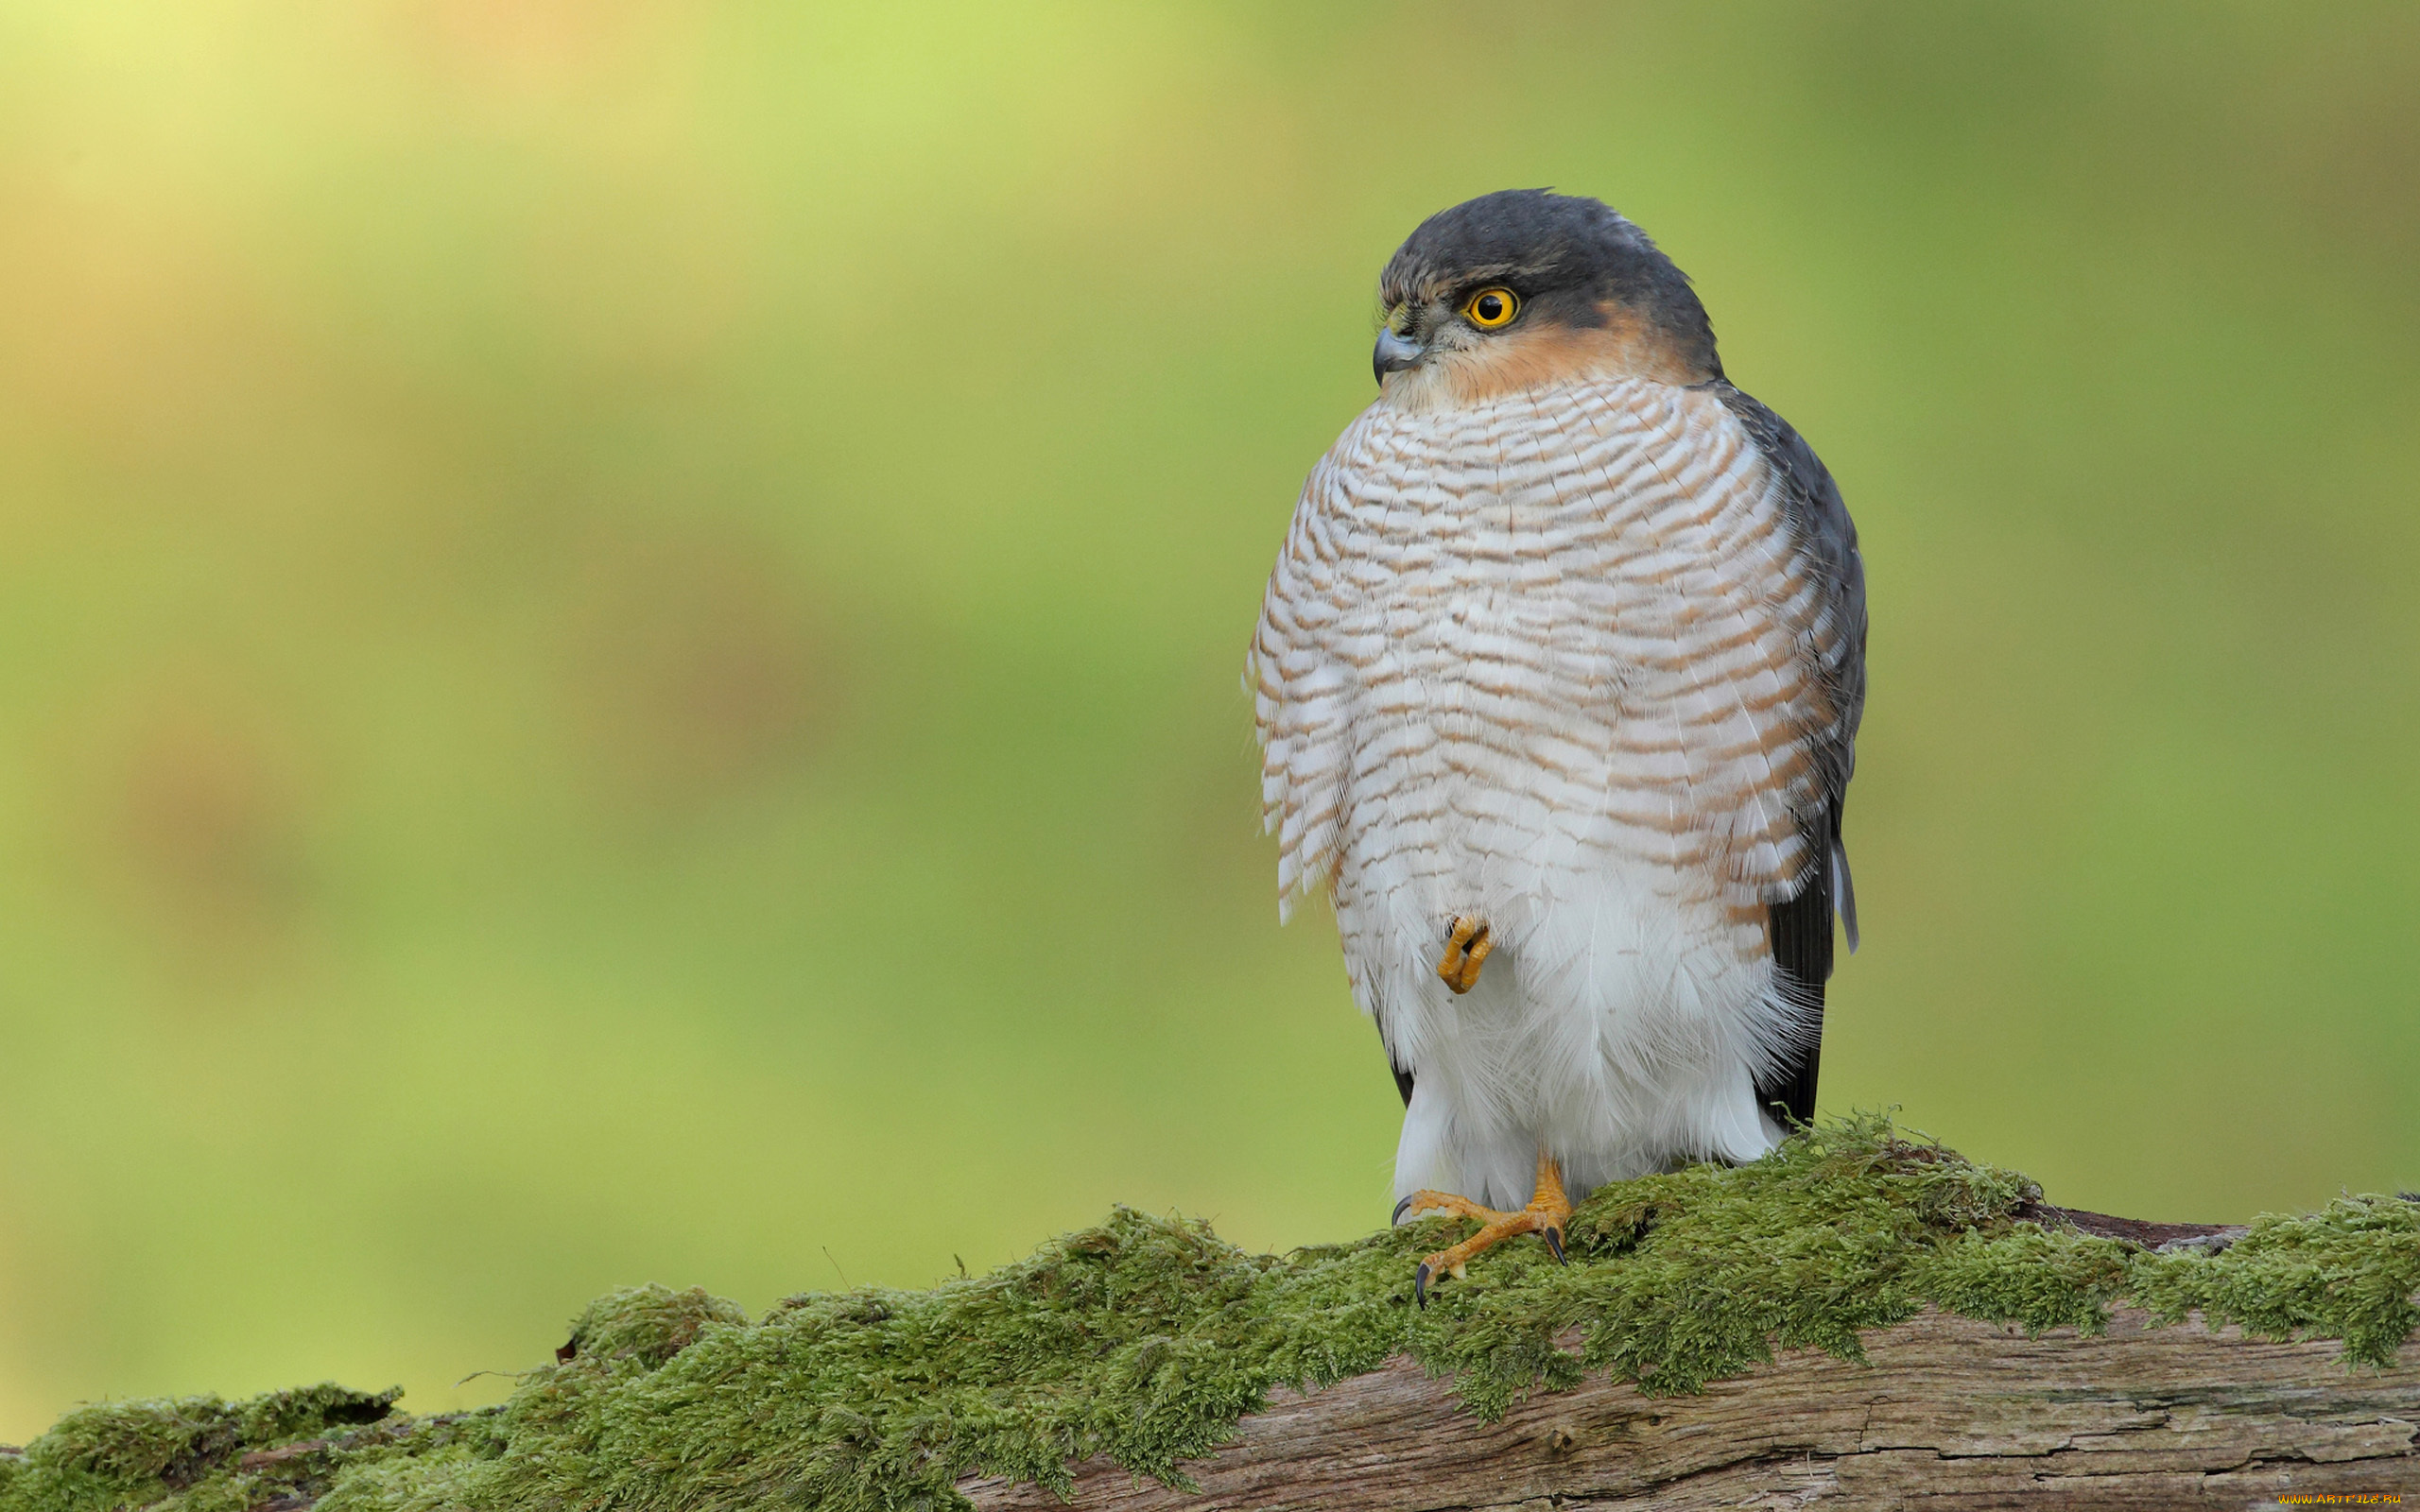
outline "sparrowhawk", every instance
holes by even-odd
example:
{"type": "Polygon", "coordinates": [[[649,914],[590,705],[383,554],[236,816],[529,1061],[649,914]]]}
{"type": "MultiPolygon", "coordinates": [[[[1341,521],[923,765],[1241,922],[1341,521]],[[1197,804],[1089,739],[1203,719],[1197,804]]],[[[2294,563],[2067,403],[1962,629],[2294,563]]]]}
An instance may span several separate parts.
{"type": "Polygon", "coordinates": [[[1790,425],[1726,380],[1706,313],[1685,274],[1632,223],[1594,198],[1506,190],[1443,211],[1420,224],[1384,267],[1374,365],[1382,391],[1311,471],[1270,582],[1251,654],[1267,824],[1280,835],[1281,915],[1308,889],[1330,890],[1355,1000],[1375,1021],[1407,1108],[1395,1164],[1396,1213],[1442,1210],[1480,1220],[1478,1234],[1422,1263],[1417,1292],[1506,1234],[1541,1231],[1560,1256],[1570,1194],[1693,1159],[1753,1160],[1812,1113],[1835,912],[1857,941],[1841,819],[1864,695],[1865,595],[1856,532],[1832,476],[1790,425]]]}

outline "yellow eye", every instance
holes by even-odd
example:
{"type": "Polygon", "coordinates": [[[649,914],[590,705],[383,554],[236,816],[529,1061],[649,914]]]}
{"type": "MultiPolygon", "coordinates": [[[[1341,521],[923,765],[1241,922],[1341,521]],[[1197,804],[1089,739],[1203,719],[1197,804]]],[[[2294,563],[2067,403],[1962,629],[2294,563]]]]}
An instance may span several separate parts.
{"type": "Polygon", "coordinates": [[[1463,308],[1462,314],[1471,323],[1482,329],[1497,329],[1510,322],[1518,312],[1520,301],[1517,295],[1508,287],[1493,286],[1479,291],[1472,296],[1463,308]]]}

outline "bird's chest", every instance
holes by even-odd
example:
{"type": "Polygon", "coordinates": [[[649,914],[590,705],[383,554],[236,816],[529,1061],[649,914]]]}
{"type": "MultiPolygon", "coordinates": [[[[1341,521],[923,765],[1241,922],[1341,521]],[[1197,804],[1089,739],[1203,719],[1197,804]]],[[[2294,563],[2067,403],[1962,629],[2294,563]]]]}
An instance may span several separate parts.
{"type": "Polygon", "coordinates": [[[1331,643],[1358,679],[1364,716],[1374,726],[1426,725],[1447,772],[1460,746],[1531,756],[1578,742],[1609,750],[1618,725],[1669,717],[1673,703],[1730,671],[1707,654],[1737,634],[1760,599],[1758,548],[1769,532],[1748,468],[1727,468],[1720,438],[1665,417],[1615,409],[1593,425],[1495,429],[1482,436],[1405,434],[1341,467],[1322,501],[1343,566],[1331,643]]]}
{"type": "Polygon", "coordinates": [[[1663,387],[1607,384],[1566,392],[1531,390],[1501,404],[1426,414],[1374,405],[1313,472],[1272,579],[1254,649],[1268,789],[1279,796],[1288,857],[1331,875],[1348,913],[1383,895],[1415,922],[1459,899],[1503,906],[1627,868],[1666,886],[1754,902],[1757,847],[1789,831],[1788,797],[1810,696],[1793,606],[1805,597],[1771,474],[1718,399],[1663,387]]]}

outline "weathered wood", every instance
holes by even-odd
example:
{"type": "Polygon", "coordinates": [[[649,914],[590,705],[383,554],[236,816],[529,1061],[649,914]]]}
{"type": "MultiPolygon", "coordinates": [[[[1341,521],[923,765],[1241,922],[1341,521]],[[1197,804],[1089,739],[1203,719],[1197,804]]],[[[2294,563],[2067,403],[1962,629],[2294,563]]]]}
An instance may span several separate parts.
{"type": "MultiPolygon", "coordinates": [[[[2120,1309],[2105,1336],[2084,1338],[2066,1329],[2031,1339],[2011,1329],[1931,1312],[1865,1337],[1868,1364],[1801,1349],[1695,1397],[1652,1398],[1597,1378],[1569,1392],[1535,1395],[1493,1424],[1479,1422],[1409,1360],[1311,1394],[1279,1392],[1217,1456],[1186,1465],[1200,1493],[1178,1492],[1098,1460],[1077,1468],[1076,1509],[1480,1509],[1920,1508],[1924,1509],[2270,1507],[2297,1493],[2400,1493],[2420,1505],[2420,1341],[2405,1347],[2394,1369],[2346,1368],[2335,1342],[2269,1343],[2192,1323],[2154,1330],[2140,1313],[2120,1309]]],[[[1057,1508],[1066,1504],[1035,1486],[970,1476],[959,1486],[982,1509],[1057,1508]]]]}
{"type": "Polygon", "coordinates": [[[2249,1231],[2245,1227],[2139,1220],[2030,1201],[2019,1205],[2011,1216],[2048,1227],[2065,1227],[2098,1236],[2120,1240],[2141,1247],[2167,1251],[2183,1246],[2200,1248],[2221,1247],[2249,1231]]]}

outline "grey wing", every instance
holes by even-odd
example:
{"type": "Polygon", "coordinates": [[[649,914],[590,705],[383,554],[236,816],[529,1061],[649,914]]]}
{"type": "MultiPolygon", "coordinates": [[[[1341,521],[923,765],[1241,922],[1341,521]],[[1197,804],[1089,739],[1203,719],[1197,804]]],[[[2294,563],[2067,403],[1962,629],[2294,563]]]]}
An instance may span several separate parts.
{"type": "Polygon", "coordinates": [[[1807,630],[1807,650],[1825,697],[1828,721],[1808,735],[1816,779],[1813,793],[1795,816],[1811,861],[1794,896],[1771,907],[1771,941],[1783,986],[1806,1013],[1801,1053],[1756,1087],[1760,1103],[1779,1105],[1795,1122],[1808,1122],[1813,1116],[1825,984],[1833,966],[1833,919],[1837,911],[1852,952],[1858,945],[1858,916],[1842,834],[1844,796],[1855,767],[1855,741],[1864,703],[1867,619],[1864,578],[1856,530],[1835,481],[1812,449],[1781,417],[1726,382],[1717,384],[1720,396],[1782,484],[1792,542],[1816,587],[1816,610],[1807,630]]]}

